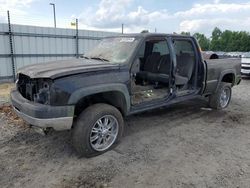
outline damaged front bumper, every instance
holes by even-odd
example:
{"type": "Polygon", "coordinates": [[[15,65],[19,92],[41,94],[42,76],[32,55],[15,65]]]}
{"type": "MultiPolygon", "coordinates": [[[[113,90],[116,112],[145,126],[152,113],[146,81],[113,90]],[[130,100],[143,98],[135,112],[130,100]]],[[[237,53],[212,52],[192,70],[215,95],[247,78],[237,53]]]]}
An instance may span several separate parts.
{"type": "Polygon", "coordinates": [[[34,126],[44,129],[48,128],[52,128],[55,130],[67,130],[71,129],[73,123],[74,111],[74,106],[53,106],[45,105],[33,102],[26,99],[16,90],[11,91],[11,101],[14,109],[17,115],[23,119],[28,123],[34,126]]]}

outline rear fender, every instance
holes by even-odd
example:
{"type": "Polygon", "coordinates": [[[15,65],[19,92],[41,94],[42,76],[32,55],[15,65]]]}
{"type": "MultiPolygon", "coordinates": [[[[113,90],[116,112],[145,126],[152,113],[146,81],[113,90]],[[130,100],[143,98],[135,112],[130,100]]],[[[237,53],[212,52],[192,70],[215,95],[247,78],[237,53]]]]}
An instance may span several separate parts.
{"type": "Polygon", "coordinates": [[[220,86],[224,76],[226,76],[228,74],[233,74],[232,86],[236,85],[235,84],[235,82],[236,70],[232,69],[227,69],[229,70],[222,71],[219,78],[215,92],[217,92],[220,86]]]}

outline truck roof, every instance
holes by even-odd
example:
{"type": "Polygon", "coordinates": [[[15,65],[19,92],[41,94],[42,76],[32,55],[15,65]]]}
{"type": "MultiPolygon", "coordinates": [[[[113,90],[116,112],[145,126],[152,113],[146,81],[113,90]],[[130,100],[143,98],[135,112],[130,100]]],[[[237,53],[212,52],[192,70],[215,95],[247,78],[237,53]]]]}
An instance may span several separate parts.
{"type": "Polygon", "coordinates": [[[123,34],[117,35],[115,36],[122,37],[139,37],[143,38],[154,37],[177,37],[175,36],[189,38],[194,38],[191,36],[186,35],[174,34],[158,33],[132,33],[130,34],[123,34]]]}

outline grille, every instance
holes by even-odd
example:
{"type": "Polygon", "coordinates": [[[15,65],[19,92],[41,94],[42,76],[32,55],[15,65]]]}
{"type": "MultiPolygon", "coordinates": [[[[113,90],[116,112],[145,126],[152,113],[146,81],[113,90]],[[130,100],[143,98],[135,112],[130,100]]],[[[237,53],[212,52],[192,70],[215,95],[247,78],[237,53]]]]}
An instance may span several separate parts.
{"type": "Polygon", "coordinates": [[[17,88],[19,92],[20,92],[23,97],[31,101],[35,100],[34,99],[33,97],[36,92],[37,94],[37,90],[36,85],[37,85],[35,80],[31,79],[30,77],[23,74],[19,74],[17,85],[17,88]]]}
{"type": "Polygon", "coordinates": [[[241,67],[241,68],[246,70],[250,70],[250,67],[244,66],[241,67]]]}

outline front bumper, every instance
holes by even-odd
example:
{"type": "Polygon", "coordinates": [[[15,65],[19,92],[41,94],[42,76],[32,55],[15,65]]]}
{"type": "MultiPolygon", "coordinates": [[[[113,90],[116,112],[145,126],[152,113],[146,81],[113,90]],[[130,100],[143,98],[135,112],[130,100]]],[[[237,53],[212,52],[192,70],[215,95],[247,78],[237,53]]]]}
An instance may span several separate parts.
{"type": "Polygon", "coordinates": [[[241,73],[242,75],[246,75],[250,76],[250,70],[248,69],[241,69],[241,73]]]}
{"type": "Polygon", "coordinates": [[[56,130],[67,130],[71,129],[73,123],[74,111],[74,106],[52,106],[35,103],[24,98],[17,90],[13,90],[12,92],[11,90],[11,101],[14,109],[17,115],[23,119],[28,123],[34,126],[35,126],[39,127],[43,129],[48,128],[52,128],[56,130]]]}
{"type": "Polygon", "coordinates": [[[241,74],[244,75],[250,75],[250,62],[248,63],[242,63],[241,68],[241,74]]]}

